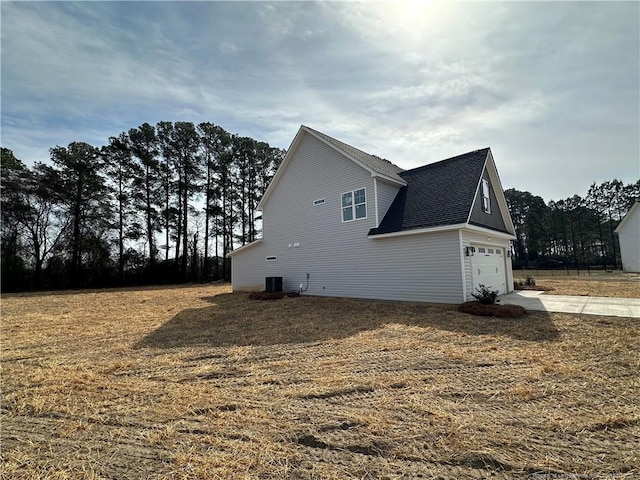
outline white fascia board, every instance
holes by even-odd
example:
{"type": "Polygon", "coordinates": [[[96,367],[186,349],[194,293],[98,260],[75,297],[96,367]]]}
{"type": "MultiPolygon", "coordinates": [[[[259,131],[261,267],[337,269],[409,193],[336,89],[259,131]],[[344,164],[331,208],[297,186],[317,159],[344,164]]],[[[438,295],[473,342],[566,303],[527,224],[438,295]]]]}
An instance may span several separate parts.
{"type": "Polygon", "coordinates": [[[440,226],[423,228],[382,234],[368,235],[368,238],[372,239],[383,238],[390,238],[394,237],[410,235],[423,234],[437,232],[456,230],[464,228],[468,226],[465,222],[461,224],[448,225],[440,226]]]}
{"type": "Polygon", "coordinates": [[[431,227],[380,234],[368,235],[368,238],[374,239],[379,238],[389,238],[401,236],[432,233],[455,230],[466,230],[507,240],[513,240],[517,237],[509,233],[502,232],[466,223],[459,223],[461,224],[456,224],[431,227]]]}
{"type": "MultiPolygon", "coordinates": [[[[408,182],[404,181],[400,181],[396,179],[387,176],[371,170],[363,165],[361,165],[365,168],[367,168],[367,170],[371,171],[371,176],[375,178],[379,178],[383,179],[388,182],[394,183],[394,184],[402,186],[406,186],[408,182]]],[[[356,161],[356,163],[361,163],[356,161]]]]}
{"type": "Polygon", "coordinates": [[[262,243],[263,239],[257,239],[250,243],[233,250],[227,254],[228,259],[229,258],[241,252],[259,244],[262,243]]]}
{"type": "Polygon", "coordinates": [[[494,237],[503,239],[508,240],[515,240],[515,236],[509,233],[501,232],[487,228],[478,226],[476,225],[466,224],[463,229],[470,231],[474,233],[479,233],[490,237],[494,237]]]}
{"type": "Polygon", "coordinates": [[[302,137],[303,132],[309,132],[302,126],[301,126],[288,149],[285,157],[276,172],[265,192],[256,209],[262,212],[264,204],[274,189],[287,165],[293,156],[302,137]]]}

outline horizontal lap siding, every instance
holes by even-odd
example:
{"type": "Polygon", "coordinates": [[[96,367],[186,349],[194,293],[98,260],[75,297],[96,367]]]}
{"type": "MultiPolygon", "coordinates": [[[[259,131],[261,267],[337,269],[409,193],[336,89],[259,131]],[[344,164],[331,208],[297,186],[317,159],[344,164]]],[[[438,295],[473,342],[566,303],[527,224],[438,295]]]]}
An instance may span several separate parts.
{"type": "Polygon", "coordinates": [[[346,290],[354,292],[356,296],[396,300],[417,301],[441,303],[459,303],[462,297],[462,281],[458,251],[458,232],[444,232],[431,234],[411,235],[388,238],[370,239],[366,254],[365,266],[360,268],[363,287],[353,286],[343,286],[346,290]]]}
{"type": "Polygon", "coordinates": [[[398,192],[400,187],[396,185],[389,184],[379,179],[377,181],[378,209],[378,219],[380,223],[387,212],[389,208],[396,196],[398,192]]]}
{"type": "Polygon", "coordinates": [[[281,256],[286,272],[284,276],[284,289],[296,291],[301,283],[306,285],[306,272],[314,276],[329,274],[336,275],[336,262],[340,267],[341,258],[353,256],[358,246],[367,240],[366,233],[375,226],[374,185],[370,173],[311,135],[307,134],[301,140],[293,157],[283,172],[278,184],[265,204],[263,213],[264,235],[276,254],[281,256]],[[343,223],[341,219],[341,193],[366,188],[367,218],[343,223]],[[325,198],[325,204],[314,206],[314,200],[325,198]]]}
{"type": "Polygon", "coordinates": [[[630,211],[627,215],[622,229],[620,229],[618,234],[620,246],[623,271],[628,272],[640,272],[640,220],[640,212],[636,212],[630,211]]]}
{"type": "MultiPolygon", "coordinates": [[[[454,232],[373,239],[367,237],[368,231],[375,226],[374,183],[370,173],[307,133],[302,139],[264,207],[263,216],[264,241],[233,257],[234,291],[243,286],[259,285],[264,290],[264,276],[284,276],[284,290],[291,291],[307,286],[306,273],[310,275],[307,294],[318,295],[450,303],[459,303],[462,295],[458,232],[454,232]],[[366,187],[367,201],[367,218],[345,223],[341,222],[341,193],[366,187]],[[277,255],[278,262],[265,262],[265,255],[277,255]],[[325,198],[324,205],[312,205],[315,199],[325,198]]],[[[383,187],[383,196],[391,191],[383,187]]]]}
{"type": "Polygon", "coordinates": [[[273,276],[284,276],[284,271],[283,266],[279,261],[275,262],[266,262],[265,257],[272,254],[268,253],[268,247],[264,241],[239,253],[232,257],[232,287],[233,291],[261,291],[265,289],[265,278],[273,276]]]}

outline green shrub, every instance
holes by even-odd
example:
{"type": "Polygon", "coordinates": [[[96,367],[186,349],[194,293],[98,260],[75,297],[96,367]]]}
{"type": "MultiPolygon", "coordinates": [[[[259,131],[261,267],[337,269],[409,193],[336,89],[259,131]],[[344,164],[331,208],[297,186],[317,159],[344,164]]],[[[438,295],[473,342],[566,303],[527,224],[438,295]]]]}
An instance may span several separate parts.
{"type": "Polygon", "coordinates": [[[524,284],[528,286],[534,286],[536,285],[536,281],[535,280],[531,275],[527,276],[524,284]]]}
{"type": "Polygon", "coordinates": [[[498,295],[498,290],[491,290],[481,283],[477,289],[477,293],[472,293],[473,298],[474,298],[481,303],[488,305],[492,305],[496,304],[496,302],[498,295]]]}

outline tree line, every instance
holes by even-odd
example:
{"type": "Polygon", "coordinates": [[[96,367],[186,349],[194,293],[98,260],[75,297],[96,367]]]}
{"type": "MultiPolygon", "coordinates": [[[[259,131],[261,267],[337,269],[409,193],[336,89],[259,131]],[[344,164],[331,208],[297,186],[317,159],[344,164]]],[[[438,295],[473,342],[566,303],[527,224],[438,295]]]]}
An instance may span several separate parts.
{"type": "MultiPolygon", "coordinates": [[[[66,147],[56,146],[50,150],[50,163],[39,162],[29,168],[7,148],[1,148],[1,291],[113,286],[221,280],[230,280],[231,265],[227,255],[235,246],[244,245],[260,236],[261,218],[256,208],[286,151],[247,137],[231,134],[213,123],[163,122],[154,126],[147,123],[111,138],[100,148],[81,142],[72,142],[66,147]]],[[[546,204],[541,197],[514,189],[504,191],[517,235],[512,246],[514,268],[581,268],[598,265],[614,268],[619,267],[619,248],[614,230],[634,202],[640,198],[640,181],[625,186],[619,179],[592,185],[584,199],[578,195],[546,204]]]]}
{"type": "Polygon", "coordinates": [[[577,195],[561,200],[549,201],[546,205],[543,199],[528,192],[509,189],[504,192],[515,228],[516,238],[513,243],[513,268],[533,267],[542,268],[573,268],[584,269],[596,266],[614,269],[620,267],[620,255],[617,237],[614,232],[617,226],[634,203],[640,199],[640,180],[626,185],[622,181],[616,179],[598,184],[593,182],[584,198],[577,195]]]}
{"type": "Polygon", "coordinates": [[[110,138],[105,146],[97,147],[81,142],[72,142],[67,147],[57,146],[50,149],[50,163],[38,162],[29,168],[7,148],[1,148],[1,259],[3,292],[30,289],[94,287],[230,279],[230,263],[226,256],[235,246],[249,243],[260,235],[261,219],[256,208],[286,151],[253,139],[229,133],[213,123],[161,122],[154,126],[147,123],[110,138]]]}

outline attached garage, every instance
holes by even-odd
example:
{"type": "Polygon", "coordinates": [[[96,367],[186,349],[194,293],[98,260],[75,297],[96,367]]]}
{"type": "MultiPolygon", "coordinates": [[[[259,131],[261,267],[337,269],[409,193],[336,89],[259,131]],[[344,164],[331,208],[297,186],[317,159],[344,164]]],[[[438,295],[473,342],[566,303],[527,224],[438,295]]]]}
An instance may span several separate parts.
{"type": "Polygon", "coordinates": [[[487,147],[427,165],[406,170],[310,128],[302,126],[258,206],[263,218],[263,238],[231,252],[233,291],[264,289],[266,277],[282,277],[282,288],[287,291],[296,290],[309,295],[446,303],[458,303],[471,300],[475,289],[483,284],[504,294],[513,289],[511,259],[507,258],[514,229],[492,155],[487,147]]]}
{"type": "Polygon", "coordinates": [[[498,290],[500,295],[508,293],[507,282],[508,281],[504,249],[495,246],[485,245],[471,245],[476,249],[471,259],[472,267],[473,291],[475,291],[481,284],[492,290],[498,290]]]}

